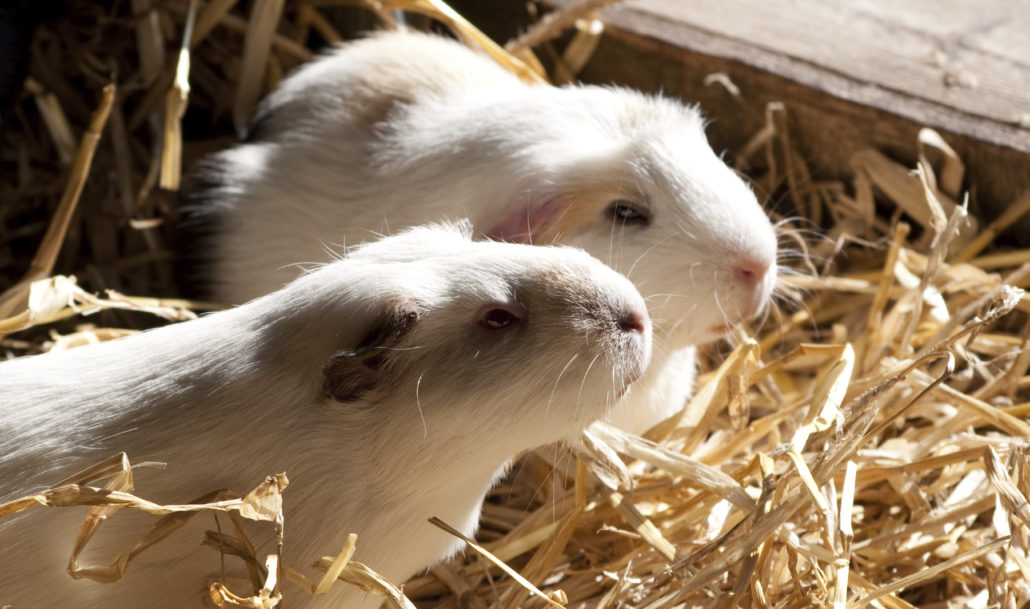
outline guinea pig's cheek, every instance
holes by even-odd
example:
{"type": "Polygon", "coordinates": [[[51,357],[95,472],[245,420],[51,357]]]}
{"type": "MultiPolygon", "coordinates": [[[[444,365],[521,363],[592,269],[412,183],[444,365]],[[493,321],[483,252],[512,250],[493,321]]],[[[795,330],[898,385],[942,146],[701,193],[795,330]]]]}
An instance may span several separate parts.
{"type": "Polygon", "coordinates": [[[678,342],[690,342],[699,329],[697,322],[701,321],[696,313],[696,305],[692,305],[687,297],[665,293],[657,293],[647,298],[647,309],[653,325],[653,336],[660,337],[660,340],[673,339],[678,342]]]}
{"type": "Polygon", "coordinates": [[[510,211],[489,227],[485,232],[486,237],[493,240],[517,243],[530,243],[539,242],[550,230],[562,214],[563,208],[558,197],[554,196],[535,200],[514,201],[508,207],[510,211]]]}

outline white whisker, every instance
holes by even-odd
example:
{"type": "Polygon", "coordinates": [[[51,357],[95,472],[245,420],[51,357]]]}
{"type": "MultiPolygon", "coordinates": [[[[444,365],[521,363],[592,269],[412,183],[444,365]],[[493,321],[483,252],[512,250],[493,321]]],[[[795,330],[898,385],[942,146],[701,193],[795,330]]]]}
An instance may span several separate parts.
{"type": "Polygon", "coordinates": [[[419,414],[423,425],[424,433],[424,438],[428,438],[428,430],[425,418],[422,409],[421,405],[419,392],[424,373],[420,374],[416,384],[416,403],[419,414]]]}
{"type": "Polygon", "coordinates": [[[552,388],[552,391],[549,398],[547,406],[547,412],[549,412],[559,383],[564,374],[579,356],[580,354],[576,352],[569,360],[559,373],[552,388]]]}
{"type": "Polygon", "coordinates": [[[582,408],[582,396],[583,390],[586,384],[587,377],[589,374],[593,366],[601,355],[596,353],[584,372],[583,377],[580,384],[579,393],[576,402],[577,408],[582,408]]]}

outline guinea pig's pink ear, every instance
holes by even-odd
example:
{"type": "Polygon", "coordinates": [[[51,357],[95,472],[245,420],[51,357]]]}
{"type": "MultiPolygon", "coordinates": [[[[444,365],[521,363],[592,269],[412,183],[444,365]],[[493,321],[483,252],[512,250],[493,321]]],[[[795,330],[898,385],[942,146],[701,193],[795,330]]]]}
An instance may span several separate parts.
{"type": "Polygon", "coordinates": [[[563,212],[563,206],[557,196],[540,200],[515,201],[508,213],[489,229],[485,233],[486,237],[498,241],[518,243],[540,243],[551,228],[560,218],[563,212]]]}
{"type": "Polygon", "coordinates": [[[361,398],[364,393],[378,385],[390,355],[389,351],[391,347],[395,347],[401,338],[410,331],[421,315],[422,310],[414,301],[404,298],[397,298],[388,305],[386,310],[360,342],[352,349],[341,350],[330,357],[323,369],[323,391],[326,396],[341,401],[353,401],[361,398]]]}

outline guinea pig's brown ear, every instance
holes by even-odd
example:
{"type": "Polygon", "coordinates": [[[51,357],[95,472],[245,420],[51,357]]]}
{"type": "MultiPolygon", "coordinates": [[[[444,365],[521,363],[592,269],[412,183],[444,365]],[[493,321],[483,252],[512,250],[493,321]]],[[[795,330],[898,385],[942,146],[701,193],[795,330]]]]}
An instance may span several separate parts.
{"type": "Polygon", "coordinates": [[[541,239],[560,218],[565,208],[557,195],[547,198],[524,201],[511,201],[510,211],[485,232],[486,237],[498,241],[518,243],[540,243],[541,239]]]}
{"type": "Polygon", "coordinates": [[[353,401],[359,399],[367,391],[373,388],[379,383],[383,368],[390,356],[389,349],[396,346],[400,338],[407,334],[421,316],[422,310],[412,299],[398,298],[389,303],[384,312],[361,341],[352,349],[341,350],[330,357],[323,369],[323,391],[326,396],[341,401],[353,401]]]}

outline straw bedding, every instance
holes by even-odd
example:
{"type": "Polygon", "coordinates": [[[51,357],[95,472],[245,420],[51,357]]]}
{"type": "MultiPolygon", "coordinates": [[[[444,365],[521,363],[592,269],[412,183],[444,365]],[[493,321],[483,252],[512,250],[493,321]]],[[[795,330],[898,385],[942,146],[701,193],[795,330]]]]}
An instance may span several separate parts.
{"type": "MultiPolygon", "coordinates": [[[[903,167],[874,150],[856,150],[849,184],[815,180],[790,140],[789,107],[771,103],[764,128],[736,156],[736,164],[794,214],[779,221],[786,264],[774,313],[707,352],[699,390],[679,417],[651,431],[652,442],[599,426],[568,452],[543,451],[525,457],[487,502],[478,542],[462,555],[397,589],[349,557],[360,540],[327,551],[320,565],[280,565],[276,547],[256,551],[253,589],[212,589],[218,602],[263,608],[334,585],[360,585],[383,592],[393,606],[458,607],[725,608],[858,607],[1023,607],[1030,603],[1030,527],[1029,318],[1030,251],[1004,251],[996,237],[1030,208],[1030,192],[999,218],[973,218],[962,204],[967,185],[962,162],[937,133],[925,129],[911,145],[921,159],[917,167],[903,167]]],[[[305,43],[339,40],[329,9],[310,3],[257,0],[247,14],[233,2],[135,1],[129,4],[84,3],[38,32],[26,86],[5,125],[0,153],[0,283],[11,287],[0,296],[0,346],[9,357],[132,333],[82,316],[100,310],[139,310],[173,320],[188,319],[205,304],[144,296],[173,296],[174,231],[181,171],[198,153],[225,145],[267,86],[311,54],[305,43]],[[206,137],[181,146],[181,135],[206,137]]],[[[43,505],[114,504],[163,514],[154,529],[173,534],[174,514],[212,508],[281,528],[286,477],[271,478],[243,498],[218,497],[206,506],[157,506],[132,495],[128,461],[120,455],[55,489],[0,507],[0,516],[43,505]]],[[[602,32],[595,1],[548,20],[520,41],[544,44],[563,28],[574,28],[551,79],[566,80],[586,61],[602,32]]],[[[408,9],[433,14],[472,44],[487,41],[437,1],[414,0],[408,9]]],[[[519,44],[492,51],[526,79],[544,79],[535,57],[519,44]]],[[[211,536],[209,545],[230,555],[248,552],[234,532],[211,536]]],[[[388,26],[397,2],[375,4],[388,26]]]]}

